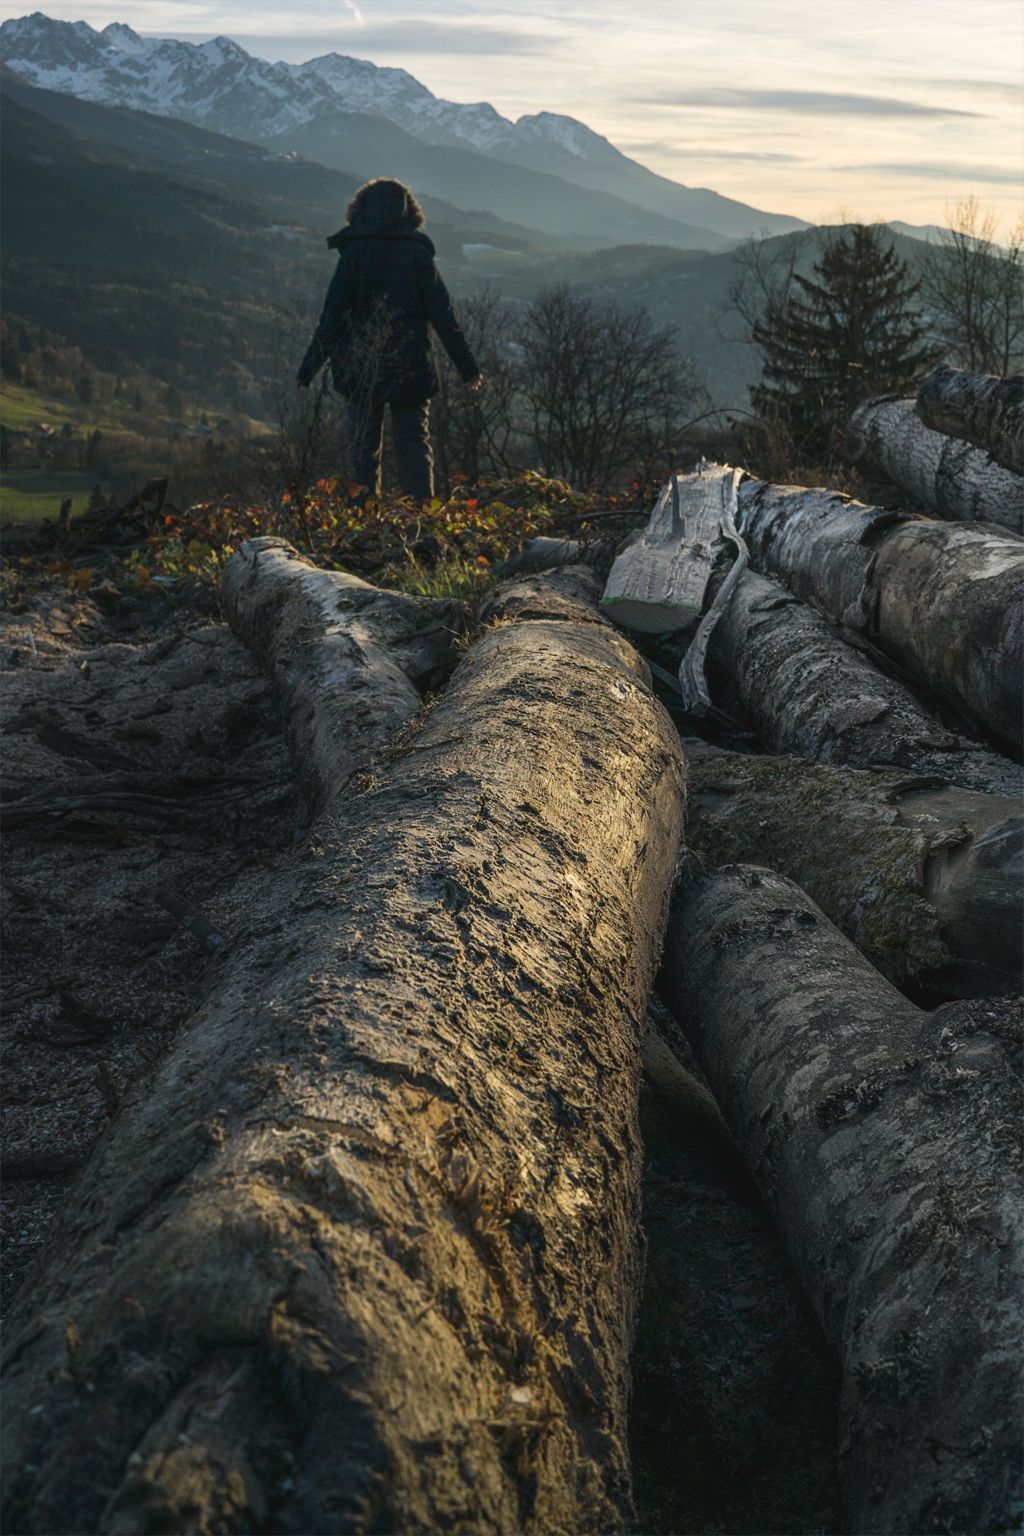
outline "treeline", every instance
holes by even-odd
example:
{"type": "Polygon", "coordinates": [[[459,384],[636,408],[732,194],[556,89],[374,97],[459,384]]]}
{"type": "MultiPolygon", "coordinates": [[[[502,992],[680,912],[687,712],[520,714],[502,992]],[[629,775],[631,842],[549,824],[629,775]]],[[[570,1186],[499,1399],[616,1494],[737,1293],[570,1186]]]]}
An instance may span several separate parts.
{"type": "Polygon", "coordinates": [[[862,400],[884,393],[912,395],[924,374],[942,360],[976,372],[1007,376],[1022,366],[1024,341],[1024,221],[1016,227],[1006,246],[997,245],[995,217],[983,214],[974,198],[959,204],[948,228],[935,243],[923,244],[915,267],[898,257],[883,226],[853,225],[792,237],[786,242],[752,241],[740,251],[727,306],[740,317],[761,364],[761,379],[752,389],[754,454],[767,478],[786,481],[800,465],[841,473],[845,425],[862,400]],[[810,273],[799,271],[810,241],[819,248],[810,273]]]}

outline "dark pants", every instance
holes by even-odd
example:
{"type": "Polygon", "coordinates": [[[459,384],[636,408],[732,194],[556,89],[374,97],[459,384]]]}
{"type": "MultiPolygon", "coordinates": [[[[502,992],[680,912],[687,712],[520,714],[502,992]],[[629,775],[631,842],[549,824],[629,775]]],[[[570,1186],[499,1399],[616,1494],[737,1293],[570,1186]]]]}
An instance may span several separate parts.
{"type": "MultiPolygon", "coordinates": [[[[429,436],[429,400],[410,404],[390,403],[392,431],[401,493],[419,500],[430,500],[433,495],[433,459],[429,436]]],[[[384,403],[350,402],[348,406],[348,427],[350,451],[355,481],[368,488],[370,494],[379,498],[381,493],[384,403]]]]}

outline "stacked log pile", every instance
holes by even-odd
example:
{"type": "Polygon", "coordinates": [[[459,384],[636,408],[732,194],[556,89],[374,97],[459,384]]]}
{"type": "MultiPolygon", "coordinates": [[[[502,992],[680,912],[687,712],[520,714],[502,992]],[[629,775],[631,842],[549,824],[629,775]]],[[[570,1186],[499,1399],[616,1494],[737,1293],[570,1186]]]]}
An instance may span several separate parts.
{"type": "Polygon", "coordinates": [[[847,424],[846,445],[850,460],[863,474],[895,487],[901,499],[927,513],[956,521],[982,521],[1002,526],[1021,536],[1024,531],[1024,377],[1002,379],[941,367],[923,382],[916,400],[890,396],[876,396],[859,405],[847,424]]]}
{"type": "MultiPolygon", "coordinates": [[[[640,1405],[669,1392],[672,1424],[718,1417],[740,1480],[749,1416],[711,1381],[690,1311],[713,1328],[723,1276],[707,1257],[735,1242],[766,1314],[785,1311],[785,1254],[819,1320],[820,1350],[795,1309],[781,1331],[827,1391],[831,1359],[841,1372],[842,1530],[913,1533],[1013,1529],[1019,1437],[1015,1384],[1022,1227],[1013,1143],[1020,1097],[1012,1067],[1020,1020],[1005,999],[1019,987],[1021,541],[709,468],[665,487],[647,531],[611,565],[606,547],[588,565],[574,540],[538,541],[476,615],[316,569],[279,540],[255,540],[235,554],[221,584],[226,616],[272,678],[307,811],[307,831],[231,944],[218,949],[203,1003],[150,1079],[136,1086],[89,1163],[11,1323],[5,1372],[6,1528],[13,1532],[614,1532],[637,1528],[627,1435],[634,1330],[642,1287],[640,1078],[714,1171],[679,1160],[646,1187],[663,1225],[638,1356],[640,1405]],[[693,698],[744,710],[759,739],[742,752],[681,734],[652,690],[651,673],[629,637],[687,629],[676,648],[693,698]]],[[[784,1418],[783,1361],[764,1346],[750,1390],[784,1418]]],[[[719,1376],[742,1381],[740,1363],[707,1346],[719,1376]]]]}

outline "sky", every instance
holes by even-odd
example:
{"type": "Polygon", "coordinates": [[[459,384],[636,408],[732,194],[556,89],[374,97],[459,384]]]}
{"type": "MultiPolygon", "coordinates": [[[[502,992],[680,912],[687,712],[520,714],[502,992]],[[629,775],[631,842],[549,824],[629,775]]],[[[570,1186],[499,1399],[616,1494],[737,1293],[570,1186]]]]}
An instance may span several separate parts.
{"type": "MultiPolygon", "coordinates": [[[[436,94],[457,101],[489,101],[508,118],[548,109],[578,118],[650,168],[689,186],[707,186],[761,208],[818,221],[900,219],[913,224],[942,223],[957,200],[972,194],[1009,229],[1024,204],[1024,6],[1020,0],[518,0],[292,0],[77,0],[35,0],[50,16],[99,26],[122,20],[140,32],[200,41],[224,33],[258,56],[297,62],[331,50],[408,70],[436,94]]],[[[0,16],[21,15],[33,7],[0,0],[0,16]]]]}

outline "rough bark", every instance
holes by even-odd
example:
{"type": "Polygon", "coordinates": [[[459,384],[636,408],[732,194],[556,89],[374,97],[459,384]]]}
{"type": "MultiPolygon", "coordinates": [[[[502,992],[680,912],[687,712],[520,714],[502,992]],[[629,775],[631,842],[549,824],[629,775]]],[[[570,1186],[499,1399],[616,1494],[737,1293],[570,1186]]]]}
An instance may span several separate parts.
{"type": "Polygon", "coordinates": [[[832,764],[864,768],[883,765],[939,777],[965,788],[1008,796],[1024,792],[1024,773],[1017,764],[947,730],[925,712],[909,689],[844,640],[836,627],[772,579],[746,571],[711,635],[711,655],[735,683],[742,701],[764,742],[773,752],[797,754],[832,764]]]}
{"type": "Polygon", "coordinates": [[[863,472],[878,475],[897,488],[903,498],[922,510],[955,521],[982,521],[1003,526],[1019,536],[1024,530],[1024,483],[1019,476],[993,460],[989,453],[960,439],[931,429],[920,419],[915,400],[881,395],[863,402],[850,417],[846,431],[846,447],[849,460],[863,472]]]}
{"type": "Polygon", "coordinates": [[[884,982],[796,886],[768,871],[733,866],[688,884],[671,922],[662,979],[772,1209],[789,1254],[843,1363],[842,1477],[848,1530],[868,1533],[1007,1532],[1019,1522],[1021,1429],[1018,1372],[1024,1220],[1018,1161],[1020,1020],[1017,1006],[1008,1002],[956,1003],[929,1014],[916,1009],[884,982]]]}
{"type": "Polygon", "coordinates": [[[688,843],[708,867],[729,862],[762,862],[797,881],[883,974],[900,985],[914,984],[945,995],[1001,995],[1021,986],[1020,891],[1022,872],[1022,823],[1019,800],[972,792],[918,777],[840,769],[793,758],[758,757],[722,752],[687,742],[690,787],[688,843]]]}
{"type": "Polygon", "coordinates": [[[600,616],[597,607],[603,588],[602,580],[590,567],[578,564],[560,567],[542,574],[520,576],[500,584],[487,593],[480,607],[480,621],[486,624],[504,621],[538,618],[570,620],[576,622],[602,624],[607,630],[611,627],[600,616]]]}
{"type": "Polygon", "coordinates": [[[922,383],[917,394],[917,411],[924,425],[933,431],[964,440],[985,451],[1000,464],[1020,476],[1024,476],[1024,375],[1005,378],[968,372],[940,364],[922,383]]]}
{"type": "Polygon", "coordinates": [[[623,1434],[632,1314],[638,1278],[636,1097],[644,1019],[680,832],[682,767],[677,735],[641,679],[627,644],[598,625],[536,620],[494,627],[471,650],[420,728],[367,789],[327,807],[306,850],[269,884],[265,903],[217,966],[212,992],[154,1078],[131,1098],[87,1168],[11,1328],[5,1392],[8,1479],[5,1529],[16,1532],[299,1531],[615,1531],[631,1518],[623,1434]]]}
{"type": "Polygon", "coordinates": [[[682,628],[700,617],[709,580],[719,555],[724,550],[723,523],[732,527],[740,471],[713,465],[705,471],[683,477],[673,476],[663,489],[643,535],[617,556],[608,578],[601,608],[620,625],[645,633],[665,634],[682,628]]]}
{"type": "Polygon", "coordinates": [[[283,540],[265,537],[247,541],[228,563],[221,581],[221,599],[229,624],[271,674],[284,719],[291,756],[311,809],[315,811],[343,788],[355,769],[366,767],[371,742],[378,746],[419,711],[423,689],[437,686],[451,668],[454,641],[466,625],[465,605],[378,589],[352,574],[320,570],[283,540]]]}
{"type": "Polygon", "coordinates": [[[934,523],[913,523],[894,529],[878,547],[870,579],[878,597],[874,625],[878,642],[889,656],[932,688],[974,713],[1020,755],[1024,725],[1024,551],[1018,543],[934,523]]]}
{"type": "Polygon", "coordinates": [[[1014,538],[917,518],[853,501],[839,493],[750,482],[740,487],[737,523],[749,546],[753,568],[779,578],[790,590],[834,620],[860,632],[916,679],[1019,750],[1024,686],[1024,550],[1014,538]]]}

